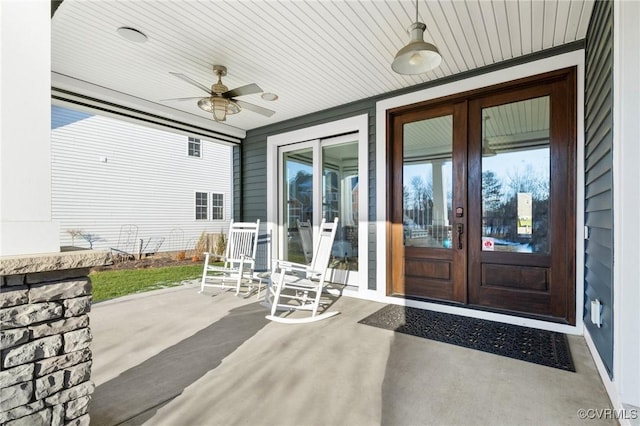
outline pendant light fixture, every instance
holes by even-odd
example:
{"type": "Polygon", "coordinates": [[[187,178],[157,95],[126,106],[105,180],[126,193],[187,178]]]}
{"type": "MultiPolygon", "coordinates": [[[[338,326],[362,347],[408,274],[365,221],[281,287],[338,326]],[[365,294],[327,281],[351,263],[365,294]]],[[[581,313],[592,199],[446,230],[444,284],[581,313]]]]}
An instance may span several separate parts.
{"type": "Polygon", "coordinates": [[[396,73],[407,75],[420,74],[432,70],[440,65],[442,58],[436,46],[430,43],[424,42],[423,36],[426,25],[418,21],[418,0],[416,0],[416,21],[409,27],[409,31],[411,39],[409,43],[398,51],[391,66],[396,73]]]}
{"type": "Polygon", "coordinates": [[[482,156],[485,157],[492,157],[497,155],[497,153],[490,145],[488,140],[486,136],[487,128],[487,121],[490,120],[490,116],[484,116],[483,119],[484,122],[482,131],[483,135],[482,144],[482,156]]]}

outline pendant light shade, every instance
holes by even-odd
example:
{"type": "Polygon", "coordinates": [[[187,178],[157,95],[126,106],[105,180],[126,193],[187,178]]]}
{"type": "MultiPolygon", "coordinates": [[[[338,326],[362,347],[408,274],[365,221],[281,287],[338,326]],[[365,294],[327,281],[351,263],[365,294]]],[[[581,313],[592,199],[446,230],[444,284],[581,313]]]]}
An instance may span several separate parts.
{"type": "Polygon", "coordinates": [[[490,116],[483,116],[483,122],[484,120],[482,131],[483,136],[482,143],[482,157],[492,157],[497,155],[497,152],[490,146],[489,141],[486,135],[487,129],[487,123],[489,119],[490,121],[490,116]]]}
{"type": "Polygon", "coordinates": [[[416,0],[416,21],[409,27],[409,31],[411,38],[409,43],[398,51],[391,66],[394,71],[400,74],[409,75],[424,73],[433,69],[440,65],[442,58],[436,46],[430,43],[425,42],[423,37],[426,25],[418,21],[418,1],[416,0]]]}
{"type": "Polygon", "coordinates": [[[482,157],[492,157],[497,155],[497,153],[494,149],[489,146],[488,141],[486,145],[483,145],[482,152],[482,157]]]}

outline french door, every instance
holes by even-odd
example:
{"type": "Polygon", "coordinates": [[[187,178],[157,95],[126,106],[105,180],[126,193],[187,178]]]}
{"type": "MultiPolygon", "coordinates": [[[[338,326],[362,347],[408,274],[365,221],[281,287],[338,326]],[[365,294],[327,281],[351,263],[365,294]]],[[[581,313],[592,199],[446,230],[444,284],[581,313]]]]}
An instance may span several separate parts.
{"type": "Polygon", "coordinates": [[[392,216],[392,293],[396,294],[461,302],[466,300],[465,248],[466,244],[466,194],[464,190],[466,179],[466,102],[442,104],[416,110],[401,115],[394,120],[392,154],[393,163],[392,216]],[[456,218],[453,213],[454,204],[462,213],[456,218]]]}
{"type": "Polygon", "coordinates": [[[575,70],[568,69],[438,101],[396,109],[389,114],[392,131],[388,139],[390,158],[390,249],[388,265],[391,270],[388,294],[440,301],[573,324],[575,320],[575,89],[575,70]]]}
{"type": "Polygon", "coordinates": [[[280,258],[301,263],[309,263],[313,254],[313,238],[322,220],[331,221],[338,217],[339,225],[333,245],[328,280],[334,283],[358,286],[358,241],[359,203],[358,142],[357,135],[352,134],[332,138],[320,139],[279,147],[279,218],[280,228],[279,242],[280,258]],[[312,232],[305,233],[307,224],[311,225],[312,232]]]}

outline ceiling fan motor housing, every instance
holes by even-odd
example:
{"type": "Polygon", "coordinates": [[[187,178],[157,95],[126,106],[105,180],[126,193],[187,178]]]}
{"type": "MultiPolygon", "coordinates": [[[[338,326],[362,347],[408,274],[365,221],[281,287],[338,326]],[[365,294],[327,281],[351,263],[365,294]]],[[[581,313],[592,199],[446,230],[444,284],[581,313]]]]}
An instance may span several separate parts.
{"type": "Polygon", "coordinates": [[[214,94],[221,95],[228,91],[228,87],[221,82],[221,77],[227,75],[227,67],[220,65],[213,65],[213,69],[214,73],[218,76],[218,81],[211,86],[211,91],[212,95],[214,94]]]}
{"type": "Polygon", "coordinates": [[[211,92],[212,94],[221,95],[224,93],[228,91],[228,87],[223,84],[222,84],[219,79],[218,83],[213,84],[211,87],[211,92]]]}

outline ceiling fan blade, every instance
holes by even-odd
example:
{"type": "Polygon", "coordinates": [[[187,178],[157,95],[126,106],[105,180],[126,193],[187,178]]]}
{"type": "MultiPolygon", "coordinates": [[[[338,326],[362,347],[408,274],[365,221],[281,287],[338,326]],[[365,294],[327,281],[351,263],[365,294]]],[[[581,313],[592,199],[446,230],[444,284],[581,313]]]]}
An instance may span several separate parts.
{"type": "Polygon", "coordinates": [[[174,76],[179,78],[186,82],[195,86],[203,90],[207,93],[210,94],[211,92],[210,88],[209,88],[198,82],[190,78],[183,74],[179,73],[170,72],[170,74],[174,75],[174,76]]]}
{"type": "Polygon", "coordinates": [[[162,102],[167,101],[187,101],[196,99],[200,99],[204,98],[201,96],[197,96],[199,97],[194,97],[176,98],[163,99],[159,100],[162,102]]]}
{"type": "Polygon", "coordinates": [[[233,101],[235,102],[243,108],[257,113],[263,115],[267,117],[271,117],[276,112],[262,107],[243,101],[234,99],[233,101]]]}
{"type": "Polygon", "coordinates": [[[247,85],[236,88],[228,91],[222,94],[224,97],[228,98],[264,92],[257,84],[253,83],[247,85]]]}

